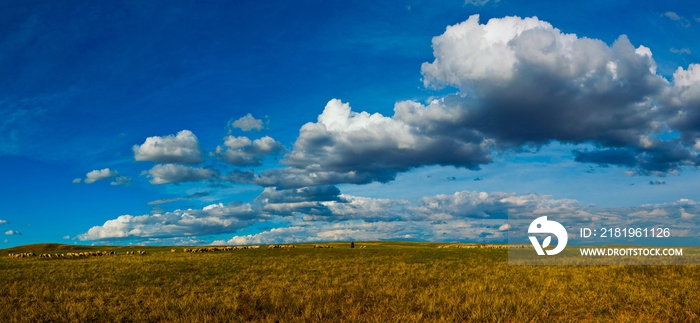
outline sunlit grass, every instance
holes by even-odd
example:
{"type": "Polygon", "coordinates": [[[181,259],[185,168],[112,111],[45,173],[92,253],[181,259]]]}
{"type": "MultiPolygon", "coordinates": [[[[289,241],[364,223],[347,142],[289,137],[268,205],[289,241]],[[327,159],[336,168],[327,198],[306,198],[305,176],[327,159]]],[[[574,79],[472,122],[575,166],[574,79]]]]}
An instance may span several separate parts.
{"type": "Polygon", "coordinates": [[[314,249],[308,244],[292,250],[269,249],[232,251],[195,254],[170,252],[170,248],[149,248],[146,256],[123,255],[125,249],[102,247],[92,250],[119,250],[121,255],[74,259],[14,259],[4,255],[0,260],[0,322],[78,321],[83,322],[217,322],[221,321],[302,322],[316,321],[415,322],[493,321],[504,322],[605,322],[700,322],[700,274],[698,266],[508,266],[506,249],[438,249],[435,244],[403,243],[359,243],[368,249],[350,249],[348,244],[333,244],[333,249],[314,249]]]}

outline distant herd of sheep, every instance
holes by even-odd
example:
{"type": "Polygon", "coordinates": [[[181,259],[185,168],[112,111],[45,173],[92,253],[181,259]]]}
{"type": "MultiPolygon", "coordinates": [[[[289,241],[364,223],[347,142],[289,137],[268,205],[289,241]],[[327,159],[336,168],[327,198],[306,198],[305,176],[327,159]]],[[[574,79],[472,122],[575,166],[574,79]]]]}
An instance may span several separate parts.
{"type": "MultiPolygon", "coordinates": [[[[78,258],[85,257],[106,256],[110,255],[115,256],[119,254],[115,251],[88,251],[90,252],[68,253],[39,254],[38,258],[78,258]]],[[[251,249],[262,249],[257,244],[250,246],[229,246],[215,247],[185,248],[182,249],[184,253],[198,253],[222,251],[244,250],[251,249]]],[[[479,248],[492,249],[515,249],[532,248],[532,246],[526,245],[473,245],[441,245],[436,248],[454,248],[475,249],[479,248]]],[[[26,258],[37,257],[37,253],[29,252],[27,253],[10,253],[9,256],[13,258],[26,258]]],[[[268,249],[293,249],[298,248],[294,245],[284,245],[275,244],[267,246],[268,249]]],[[[125,255],[146,255],[146,251],[140,250],[135,251],[126,251],[125,255]]],[[[334,247],[331,245],[313,245],[313,248],[324,249],[334,247]]],[[[366,249],[366,244],[358,247],[360,249],[366,249]]],[[[175,249],[171,249],[172,254],[178,251],[175,249]]],[[[350,248],[355,248],[353,243],[350,248]]]]}
{"type": "MultiPolygon", "coordinates": [[[[30,258],[34,257],[51,259],[58,258],[80,258],[106,256],[115,256],[119,254],[115,251],[87,251],[76,253],[72,252],[64,253],[46,253],[37,255],[35,252],[17,253],[9,253],[9,257],[14,258],[30,258]]],[[[185,253],[198,253],[224,251],[255,249],[261,249],[261,246],[255,245],[249,246],[229,246],[211,247],[189,248],[184,248],[181,250],[185,253]]],[[[298,247],[290,244],[272,244],[267,247],[269,249],[294,249],[298,247]]],[[[126,251],[122,254],[129,255],[146,255],[146,251],[140,250],[135,251],[126,251]]],[[[323,249],[328,248],[334,248],[330,245],[314,245],[313,248],[319,248],[323,249]]],[[[441,246],[437,248],[457,247],[461,248],[464,246],[441,246]]],[[[368,246],[363,245],[357,247],[360,249],[364,249],[368,246]]],[[[177,249],[171,249],[172,254],[173,253],[177,252],[177,249]]],[[[354,242],[351,247],[351,249],[355,247],[354,242]]]]}
{"type": "MultiPolygon", "coordinates": [[[[227,246],[225,247],[213,247],[191,248],[185,248],[184,247],[183,252],[188,253],[201,253],[205,252],[226,251],[238,250],[253,249],[260,249],[260,246],[227,246]]],[[[175,249],[171,249],[172,254],[178,251],[175,249]]]]}
{"type": "MultiPolygon", "coordinates": [[[[38,258],[71,258],[90,257],[112,255],[117,256],[119,254],[115,251],[88,251],[90,252],[51,254],[40,254],[38,258]]],[[[261,247],[257,245],[250,246],[234,246],[212,247],[190,248],[184,248],[181,250],[185,253],[202,253],[207,252],[228,251],[254,249],[261,249],[261,247]]],[[[27,253],[10,253],[9,256],[13,258],[26,258],[37,257],[37,253],[29,252],[27,253]]],[[[298,248],[294,245],[283,245],[276,244],[268,246],[268,249],[293,249],[298,248]]],[[[146,251],[140,250],[135,251],[127,251],[123,254],[130,255],[146,255],[146,251]]],[[[177,252],[177,249],[171,249],[172,254],[173,253],[177,252]]]]}
{"type": "MultiPolygon", "coordinates": [[[[88,251],[90,252],[68,253],[64,253],[42,254],[38,255],[39,258],[74,258],[104,256],[115,256],[119,254],[115,251],[88,251]]],[[[222,251],[242,250],[253,249],[262,249],[257,244],[250,246],[232,246],[212,247],[190,248],[183,248],[183,253],[198,253],[222,251]]],[[[490,249],[515,249],[532,248],[532,246],[526,245],[473,245],[441,245],[436,248],[454,248],[475,249],[479,248],[490,249]]],[[[38,257],[32,251],[27,253],[10,253],[9,256],[13,258],[25,258],[38,257]]],[[[298,248],[294,245],[284,245],[275,244],[267,246],[268,249],[293,249],[298,248]]],[[[135,251],[126,251],[125,255],[146,255],[146,251],[140,250],[135,251]]],[[[334,247],[331,245],[313,245],[313,248],[325,249],[334,247]]],[[[366,244],[358,247],[360,249],[366,249],[366,244]]],[[[175,249],[171,249],[172,254],[178,251],[175,249]]],[[[354,249],[354,242],[350,247],[354,249]]]]}
{"type": "MultiPolygon", "coordinates": [[[[116,256],[118,252],[114,251],[92,251],[88,252],[71,253],[73,252],[66,253],[42,254],[38,255],[39,258],[74,258],[87,257],[104,256],[111,255],[116,256]]],[[[28,253],[10,253],[8,257],[17,258],[26,258],[37,257],[37,254],[30,252],[28,253]]],[[[146,251],[139,250],[137,251],[126,251],[125,255],[145,255],[146,251]]]]}
{"type": "Polygon", "coordinates": [[[532,248],[532,246],[530,245],[475,245],[442,245],[437,247],[438,248],[453,248],[476,249],[481,248],[488,249],[517,249],[532,248]]]}
{"type": "MultiPolygon", "coordinates": [[[[313,248],[319,248],[323,249],[328,248],[333,248],[333,246],[329,245],[314,245],[313,248]]],[[[357,247],[360,249],[364,249],[367,247],[364,245],[357,247]]],[[[354,248],[354,244],[350,247],[353,248],[354,248]]]]}

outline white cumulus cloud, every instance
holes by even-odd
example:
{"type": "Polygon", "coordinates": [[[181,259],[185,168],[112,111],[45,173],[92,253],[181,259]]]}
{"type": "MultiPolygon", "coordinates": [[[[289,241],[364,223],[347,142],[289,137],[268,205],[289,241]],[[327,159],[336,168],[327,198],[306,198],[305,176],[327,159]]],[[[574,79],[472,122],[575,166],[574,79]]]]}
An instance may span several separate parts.
{"type": "Polygon", "coordinates": [[[148,161],[166,163],[199,164],[205,160],[202,156],[203,151],[199,145],[197,137],[190,130],[183,130],[174,135],[170,135],[161,137],[157,136],[148,137],[142,145],[133,145],[134,158],[138,161],[148,161]]]}
{"type": "Polygon", "coordinates": [[[218,145],[214,154],[220,156],[227,163],[240,166],[258,166],[262,164],[266,155],[284,152],[284,146],[279,142],[268,136],[257,139],[251,141],[248,137],[242,136],[228,136],[224,138],[224,148],[218,145]]]}
{"type": "Polygon", "coordinates": [[[91,227],[86,233],[76,235],[77,239],[82,241],[97,240],[109,240],[130,239],[184,237],[234,232],[239,229],[250,225],[257,220],[268,218],[254,210],[248,203],[229,205],[215,204],[207,206],[200,210],[178,210],[161,214],[133,216],[129,215],[122,215],[114,219],[106,221],[103,225],[91,227]]]}
{"type": "Polygon", "coordinates": [[[155,185],[162,184],[196,181],[215,178],[218,174],[215,170],[204,168],[199,168],[173,164],[159,164],[145,172],[150,179],[150,183],[155,185]]]}
{"type": "Polygon", "coordinates": [[[292,151],[286,154],[282,162],[291,168],[269,172],[256,179],[257,183],[267,186],[303,186],[342,183],[367,183],[373,181],[386,182],[392,180],[398,172],[403,172],[425,165],[450,165],[472,169],[478,169],[480,164],[491,162],[491,140],[467,132],[461,136],[448,136],[431,131],[430,127],[410,124],[396,117],[387,117],[377,113],[373,114],[352,111],[350,104],[334,99],[329,101],[316,123],[307,123],[301,129],[292,151]]]}
{"type": "Polygon", "coordinates": [[[260,131],[263,127],[263,122],[259,119],[255,119],[249,112],[248,114],[235,121],[231,124],[232,127],[240,129],[244,131],[250,131],[254,129],[260,131]]]}
{"type": "MultiPolygon", "coordinates": [[[[105,169],[98,170],[94,170],[87,173],[84,182],[86,184],[91,184],[99,180],[105,179],[108,178],[116,177],[119,175],[117,171],[111,170],[108,168],[103,168],[105,169]]],[[[76,183],[75,179],[73,182],[76,183]]]]}
{"type": "MultiPolygon", "coordinates": [[[[685,137],[685,146],[673,139],[650,139],[665,129],[666,120],[684,102],[667,103],[677,101],[679,90],[671,91],[671,84],[656,72],[656,65],[650,49],[642,45],[635,47],[625,35],[621,35],[611,46],[600,40],[564,33],[547,22],[534,18],[507,17],[491,19],[482,25],[477,14],[466,21],[447,28],[444,34],[433,38],[434,61],[422,64],[425,85],[439,88],[449,86],[457,88],[460,92],[416,112],[407,106],[403,108],[403,120],[432,124],[435,130],[443,133],[470,130],[493,140],[497,149],[518,151],[524,147],[538,147],[554,141],[574,144],[593,143],[600,148],[593,151],[575,151],[575,161],[627,167],[641,175],[675,173],[684,165],[698,165],[700,161],[688,149],[689,138],[685,137]],[[427,119],[422,121],[420,113],[433,109],[432,115],[453,115],[453,121],[427,119]]],[[[685,120],[685,127],[693,127],[695,118],[679,115],[678,120],[685,120]]],[[[689,73],[679,71],[676,83],[683,83],[689,73]]],[[[670,124],[680,131],[683,126],[680,121],[670,124]]],[[[697,93],[694,89],[685,96],[697,93]]]]}

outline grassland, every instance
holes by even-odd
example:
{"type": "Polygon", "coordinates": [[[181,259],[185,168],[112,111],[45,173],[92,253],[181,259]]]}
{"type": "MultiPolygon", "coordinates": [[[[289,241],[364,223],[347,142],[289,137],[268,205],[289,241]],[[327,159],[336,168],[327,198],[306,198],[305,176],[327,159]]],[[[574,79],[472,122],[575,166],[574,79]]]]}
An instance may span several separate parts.
{"type": "Polygon", "coordinates": [[[196,254],[178,252],[172,254],[169,248],[84,247],[51,245],[22,247],[14,250],[4,250],[0,263],[0,322],[379,322],[700,322],[700,271],[698,266],[509,266],[505,249],[438,249],[434,243],[358,243],[368,249],[350,249],[348,244],[334,244],[334,249],[313,249],[309,244],[290,250],[273,249],[245,250],[196,254]],[[35,252],[75,252],[93,250],[117,250],[121,255],[72,259],[7,258],[7,252],[23,252],[33,248],[35,252]],[[125,256],[124,250],[148,249],[146,256],[125,256]]]}

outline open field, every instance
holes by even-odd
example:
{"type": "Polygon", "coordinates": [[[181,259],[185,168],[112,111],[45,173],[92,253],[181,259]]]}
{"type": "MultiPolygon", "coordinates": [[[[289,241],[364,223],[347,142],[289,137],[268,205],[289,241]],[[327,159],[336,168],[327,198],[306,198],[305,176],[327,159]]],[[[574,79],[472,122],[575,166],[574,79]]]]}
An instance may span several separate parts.
{"type": "Polygon", "coordinates": [[[197,253],[170,252],[171,247],[83,247],[59,245],[34,245],[3,251],[0,265],[0,322],[51,322],[69,321],[92,322],[315,322],[453,322],[457,321],[502,322],[700,322],[700,266],[508,266],[506,249],[484,249],[436,248],[441,244],[386,242],[366,242],[366,249],[350,249],[348,243],[324,243],[335,248],[314,249],[312,245],[299,245],[294,249],[266,249],[197,253]],[[119,255],[68,259],[11,258],[6,255],[11,252],[62,253],[90,250],[118,251],[119,255]],[[146,250],[146,255],[125,255],[125,251],[146,250]]]}

